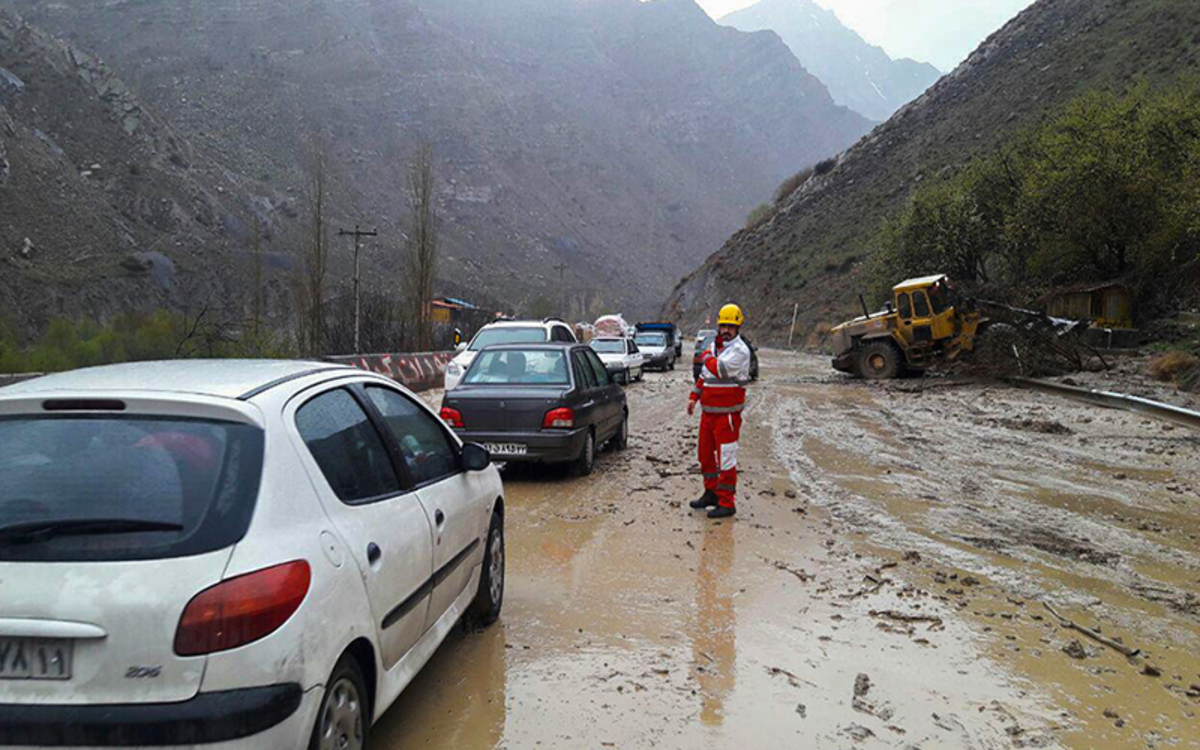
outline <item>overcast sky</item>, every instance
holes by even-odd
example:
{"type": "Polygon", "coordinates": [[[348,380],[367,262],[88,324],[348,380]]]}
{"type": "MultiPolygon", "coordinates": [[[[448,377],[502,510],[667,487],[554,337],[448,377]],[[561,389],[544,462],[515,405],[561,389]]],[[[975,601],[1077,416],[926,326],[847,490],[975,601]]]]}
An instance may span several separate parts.
{"type": "MultiPolygon", "coordinates": [[[[845,24],[855,30],[867,41],[882,47],[893,57],[908,57],[932,63],[944,72],[951,70],[992,33],[1030,4],[1034,0],[815,0],[818,4],[834,10],[845,24]]],[[[758,0],[698,0],[699,4],[714,18],[753,4],[758,0]]]]}

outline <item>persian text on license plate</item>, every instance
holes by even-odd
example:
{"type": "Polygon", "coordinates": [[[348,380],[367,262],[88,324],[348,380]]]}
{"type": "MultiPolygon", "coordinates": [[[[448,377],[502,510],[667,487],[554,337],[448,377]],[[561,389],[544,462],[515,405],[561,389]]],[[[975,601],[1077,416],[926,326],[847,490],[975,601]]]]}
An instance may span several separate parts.
{"type": "Polygon", "coordinates": [[[514,443],[488,443],[484,446],[488,451],[490,455],[497,456],[519,456],[526,455],[528,449],[526,445],[514,443]]]}
{"type": "Polygon", "coordinates": [[[0,679],[67,680],[71,679],[72,659],[72,642],[68,640],[7,637],[0,637],[0,679]]]}

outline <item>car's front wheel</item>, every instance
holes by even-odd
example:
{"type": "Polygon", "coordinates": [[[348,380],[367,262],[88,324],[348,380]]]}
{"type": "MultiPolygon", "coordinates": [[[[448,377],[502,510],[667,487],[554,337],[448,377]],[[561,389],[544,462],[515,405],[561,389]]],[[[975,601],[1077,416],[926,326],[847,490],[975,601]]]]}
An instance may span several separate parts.
{"type": "Polygon", "coordinates": [[[469,619],[477,625],[486,626],[495,622],[499,617],[503,602],[505,578],[505,550],[503,520],[499,513],[493,512],[488,534],[478,592],[469,610],[469,619]]]}
{"type": "Polygon", "coordinates": [[[327,683],[309,746],[309,750],[363,750],[367,747],[370,724],[369,708],[365,702],[368,694],[361,670],[353,657],[346,653],[337,663],[327,683]]]}

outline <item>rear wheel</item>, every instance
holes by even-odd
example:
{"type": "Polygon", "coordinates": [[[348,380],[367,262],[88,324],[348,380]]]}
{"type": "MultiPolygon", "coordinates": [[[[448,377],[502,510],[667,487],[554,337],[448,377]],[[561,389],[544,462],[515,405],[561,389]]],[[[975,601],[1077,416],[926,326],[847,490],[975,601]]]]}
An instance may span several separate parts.
{"type": "Polygon", "coordinates": [[[644,376],[644,367],[639,367],[637,371],[637,376],[635,380],[639,382],[643,380],[644,376]]]}
{"type": "Polygon", "coordinates": [[[620,425],[616,434],[612,440],[612,447],[617,451],[624,451],[628,446],[628,414],[624,414],[620,425]]]}
{"type": "Polygon", "coordinates": [[[370,724],[369,710],[365,702],[368,694],[362,672],[354,658],[346,653],[337,663],[328,681],[309,745],[310,750],[363,750],[367,747],[370,724]]]}
{"type": "Polygon", "coordinates": [[[489,529],[478,590],[468,612],[468,617],[471,622],[481,626],[491,625],[499,618],[503,602],[505,577],[505,551],[503,521],[499,513],[493,513],[489,529]]]}
{"type": "Polygon", "coordinates": [[[595,459],[595,437],[593,432],[589,430],[586,436],[580,455],[573,464],[573,471],[576,476],[583,477],[590,475],[593,471],[595,459]]]}
{"type": "Polygon", "coordinates": [[[894,379],[898,375],[901,365],[900,353],[894,345],[884,340],[867,344],[861,351],[858,361],[858,369],[863,378],[874,380],[894,379]]]}

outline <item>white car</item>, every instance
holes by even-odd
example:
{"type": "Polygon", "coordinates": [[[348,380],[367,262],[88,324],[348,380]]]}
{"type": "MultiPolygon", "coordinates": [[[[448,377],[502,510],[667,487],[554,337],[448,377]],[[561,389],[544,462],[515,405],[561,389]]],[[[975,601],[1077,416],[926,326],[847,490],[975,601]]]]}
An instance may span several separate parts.
{"type": "Polygon", "coordinates": [[[635,380],[640,381],[644,377],[645,359],[633,339],[629,338],[604,337],[595,339],[589,344],[597,353],[611,375],[620,382],[627,384],[635,380]]]}
{"type": "Polygon", "coordinates": [[[445,390],[450,390],[457,386],[480,351],[487,346],[514,343],[544,343],[553,341],[575,343],[577,339],[569,325],[558,319],[547,319],[542,321],[498,321],[487,325],[480,329],[468,345],[460,345],[460,353],[447,365],[444,381],[445,390]]]}
{"type": "Polygon", "coordinates": [[[108,366],[49,376],[0,390],[0,747],[140,746],[270,750],[365,747],[372,723],[389,707],[464,614],[485,625],[498,617],[504,597],[504,508],[500,478],[482,447],[462,443],[421,400],[382,376],[322,363],[189,361],[108,366]]]}

